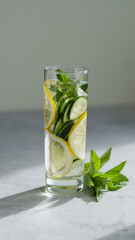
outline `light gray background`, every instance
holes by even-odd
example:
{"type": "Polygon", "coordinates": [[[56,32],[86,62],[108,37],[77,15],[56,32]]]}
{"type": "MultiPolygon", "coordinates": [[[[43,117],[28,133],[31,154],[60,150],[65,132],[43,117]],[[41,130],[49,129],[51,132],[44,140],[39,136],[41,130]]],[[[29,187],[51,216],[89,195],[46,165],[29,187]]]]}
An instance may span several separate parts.
{"type": "Polygon", "coordinates": [[[5,110],[18,110],[39,109],[43,109],[43,93],[42,89],[43,77],[43,69],[45,65],[64,64],[71,64],[88,67],[90,71],[89,78],[89,106],[120,105],[135,104],[135,9],[135,0],[67,0],[0,0],[0,111],[5,110]]]}

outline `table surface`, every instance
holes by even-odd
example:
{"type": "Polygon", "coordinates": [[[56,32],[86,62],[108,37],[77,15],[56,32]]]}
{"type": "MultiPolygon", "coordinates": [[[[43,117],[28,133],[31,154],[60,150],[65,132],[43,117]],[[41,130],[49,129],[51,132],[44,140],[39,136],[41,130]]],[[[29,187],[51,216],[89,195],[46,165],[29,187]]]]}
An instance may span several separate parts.
{"type": "Polygon", "coordinates": [[[112,146],[112,150],[111,161],[103,168],[105,170],[114,166],[122,161],[127,160],[127,165],[123,171],[130,180],[128,185],[118,191],[105,193],[101,201],[97,203],[91,193],[87,192],[78,193],[74,196],[50,196],[44,193],[44,148],[43,125],[43,112],[39,111],[29,112],[20,112],[0,113],[0,239],[3,240],[17,239],[22,240],[62,239],[66,240],[73,239],[97,239],[101,240],[124,239],[135,239],[135,142],[135,106],[130,107],[104,108],[89,109],[88,113],[87,136],[86,161],[89,161],[89,155],[90,149],[94,149],[100,156],[108,147],[112,146]]]}

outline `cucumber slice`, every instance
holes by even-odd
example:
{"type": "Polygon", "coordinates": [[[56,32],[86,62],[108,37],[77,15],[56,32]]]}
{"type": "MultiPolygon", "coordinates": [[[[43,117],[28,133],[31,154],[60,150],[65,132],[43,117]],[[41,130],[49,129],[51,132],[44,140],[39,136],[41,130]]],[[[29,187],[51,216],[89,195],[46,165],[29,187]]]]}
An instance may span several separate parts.
{"type": "Polygon", "coordinates": [[[62,118],[63,122],[65,122],[69,121],[69,117],[70,109],[74,101],[71,101],[66,108],[64,113],[63,114],[63,120],[62,118]]]}
{"type": "Polygon", "coordinates": [[[70,110],[69,117],[70,120],[75,120],[79,118],[87,109],[87,99],[84,97],[78,97],[74,103],[73,104],[70,110]]]}
{"type": "Polygon", "coordinates": [[[63,120],[59,119],[56,124],[54,132],[55,132],[55,134],[59,136],[59,132],[62,126],[62,121],[63,120]]]}
{"type": "MultiPolygon", "coordinates": [[[[56,114],[55,121],[53,129],[53,133],[59,134],[58,133],[58,132],[60,128],[61,126],[62,128],[62,123],[64,115],[65,115],[65,110],[68,106],[73,100],[75,98],[71,97],[67,97],[64,95],[60,100],[58,105],[56,114]]],[[[65,122],[69,120],[67,117],[65,122]]]]}
{"type": "Polygon", "coordinates": [[[57,111],[59,115],[61,112],[61,107],[67,98],[65,95],[63,96],[62,96],[58,104],[57,111]]]}
{"type": "Polygon", "coordinates": [[[72,97],[67,97],[62,103],[60,107],[60,113],[64,113],[63,112],[71,101],[73,101],[74,98],[72,97]]]}
{"type": "Polygon", "coordinates": [[[55,120],[53,128],[53,133],[55,133],[56,127],[58,123],[61,118],[58,112],[57,110],[55,120]]]}
{"type": "Polygon", "coordinates": [[[73,159],[73,162],[75,162],[79,160],[80,161],[82,161],[78,158],[73,159]]]}
{"type": "Polygon", "coordinates": [[[58,133],[57,134],[58,136],[64,139],[67,139],[68,135],[70,130],[74,124],[74,122],[73,121],[69,121],[65,123],[63,123],[63,124],[61,128],[60,128],[58,133]]]}
{"type": "Polygon", "coordinates": [[[55,120],[53,129],[53,133],[55,133],[55,129],[58,122],[62,117],[62,114],[60,113],[60,109],[65,100],[66,98],[67,100],[67,95],[66,97],[65,95],[61,97],[59,101],[57,106],[57,110],[55,120]]]}

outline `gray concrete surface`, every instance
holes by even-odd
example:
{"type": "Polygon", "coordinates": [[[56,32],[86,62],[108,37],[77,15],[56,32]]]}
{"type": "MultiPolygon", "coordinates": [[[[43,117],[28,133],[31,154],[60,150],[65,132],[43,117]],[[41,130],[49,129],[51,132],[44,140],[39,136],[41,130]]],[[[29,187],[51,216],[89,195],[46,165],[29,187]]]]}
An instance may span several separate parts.
{"type": "Polygon", "coordinates": [[[51,196],[44,193],[44,161],[43,138],[43,113],[39,111],[31,112],[22,112],[0,113],[0,240],[30,240],[45,239],[49,240],[54,239],[79,239],[103,240],[124,239],[135,239],[135,176],[134,172],[135,166],[135,107],[118,107],[116,108],[105,108],[89,109],[88,114],[86,161],[89,161],[89,151],[92,147],[100,156],[110,145],[113,148],[111,160],[104,168],[104,170],[117,164],[124,160],[128,160],[127,164],[123,172],[127,175],[130,180],[129,184],[119,191],[106,193],[101,201],[97,203],[89,191],[85,193],[81,192],[73,196],[61,197],[63,196],[51,196]]]}

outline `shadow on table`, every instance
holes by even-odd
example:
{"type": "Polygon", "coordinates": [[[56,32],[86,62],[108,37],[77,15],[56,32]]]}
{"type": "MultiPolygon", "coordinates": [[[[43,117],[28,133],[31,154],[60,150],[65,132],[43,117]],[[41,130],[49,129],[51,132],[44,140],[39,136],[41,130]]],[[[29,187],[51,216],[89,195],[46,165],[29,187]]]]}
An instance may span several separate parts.
{"type": "Polygon", "coordinates": [[[130,240],[134,240],[135,238],[135,225],[133,225],[124,229],[122,229],[109,235],[102,237],[104,238],[97,239],[100,240],[115,240],[113,239],[122,240],[128,240],[126,239],[130,240]]]}
{"type": "Polygon", "coordinates": [[[40,206],[39,209],[36,209],[36,212],[41,211],[46,208],[46,209],[51,208],[57,207],[57,206],[65,204],[67,202],[72,200],[73,198],[82,199],[85,203],[96,202],[95,198],[94,197],[90,192],[79,192],[74,195],[70,196],[60,196],[53,194],[54,195],[45,192],[45,188],[44,187],[40,187],[32,190],[21,193],[7,197],[0,199],[0,218],[2,218],[22,212],[38,206],[40,206]]]}

